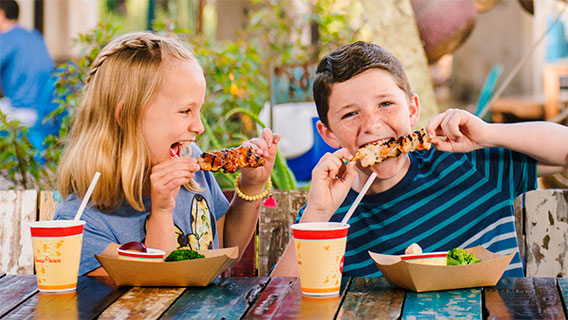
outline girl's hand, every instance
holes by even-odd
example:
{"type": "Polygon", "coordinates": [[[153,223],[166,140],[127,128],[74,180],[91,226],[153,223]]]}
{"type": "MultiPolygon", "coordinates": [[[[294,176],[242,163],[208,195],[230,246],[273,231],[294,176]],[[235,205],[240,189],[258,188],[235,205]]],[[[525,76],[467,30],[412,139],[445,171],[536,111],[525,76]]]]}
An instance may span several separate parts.
{"type": "Polygon", "coordinates": [[[356,161],[351,161],[345,166],[343,160],[350,160],[352,156],[347,149],[343,148],[332,153],[326,153],[320,160],[312,172],[312,178],[308,198],[308,205],[302,217],[302,221],[328,221],[331,216],[339,207],[347,195],[357,174],[355,168],[356,161]]]}
{"type": "Polygon", "coordinates": [[[175,206],[175,199],[179,191],[180,186],[187,184],[190,179],[194,177],[196,171],[200,170],[197,159],[191,158],[181,158],[173,155],[172,158],[157,164],[152,167],[152,172],[150,176],[151,188],[151,196],[152,214],[159,213],[164,213],[171,214],[175,206]]]}
{"type": "Polygon", "coordinates": [[[449,152],[468,152],[486,147],[489,139],[488,134],[488,124],[481,119],[470,113],[464,110],[458,109],[448,109],[448,110],[436,116],[429,121],[426,127],[426,131],[431,138],[437,150],[449,152]],[[446,137],[446,139],[441,139],[440,136],[446,137]]]}
{"type": "Polygon", "coordinates": [[[250,146],[254,148],[257,153],[265,159],[265,165],[255,168],[242,168],[241,171],[242,175],[239,183],[239,187],[245,194],[254,195],[259,194],[263,192],[265,183],[269,178],[272,172],[276,158],[277,146],[280,140],[280,134],[273,134],[269,128],[264,128],[259,138],[255,138],[244,142],[242,146],[250,146]]]}

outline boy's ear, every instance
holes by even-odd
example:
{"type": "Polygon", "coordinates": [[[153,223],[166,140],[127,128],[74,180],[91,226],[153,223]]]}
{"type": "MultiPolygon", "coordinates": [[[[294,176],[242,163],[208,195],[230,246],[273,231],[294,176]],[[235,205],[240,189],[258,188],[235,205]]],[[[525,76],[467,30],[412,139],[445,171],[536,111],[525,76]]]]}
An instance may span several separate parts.
{"type": "Polygon", "coordinates": [[[325,142],[331,147],[336,149],[341,147],[341,146],[338,140],[333,132],[320,120],[318,120],[316,124],[316,127],[319,133],[322,137],[325,142]]]}
{"type": "Polygon", "coordinates": [[[420,115],[420,106],[419,97],[416,95],[412,95],[414,96],[410,99],[409,110],[410,123],[411,127],[415,126],[417,123],[419,119],[420,115]]]}

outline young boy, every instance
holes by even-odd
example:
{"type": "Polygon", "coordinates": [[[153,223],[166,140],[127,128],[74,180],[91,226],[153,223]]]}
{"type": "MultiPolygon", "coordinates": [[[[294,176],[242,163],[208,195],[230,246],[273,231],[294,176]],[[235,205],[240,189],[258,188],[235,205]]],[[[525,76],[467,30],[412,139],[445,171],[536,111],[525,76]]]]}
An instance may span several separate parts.
{"type": "MultiPolygon", "coordinates": [[[[419,117],[420,106],[418,97],[412,93],[402,65],[392,54],[377,45],[361,42],[356,42],[337,49],[326,56],[319,63],[314,82],[314,98],[321,121],[317,125],[318,131],[330,146],[343,149],[323,156],[313,171],[307,205],[300,212],[298,221],[341,221],[371,173],[375,172],[378,176],[348,222],[350,226],[343,269],[344,276],[379,276],[380,272],[366,251],[390,254],[402,254],[410,244],[417,243],[427,252],[480,245],[499,254],[516,253],[504,276],[523,276],[523,271],[516,238],[512,203],[516,196],[537,187],[537,176],[561,171],[568,166],[568,127],[545,122],[536,122],[512,124],[489,124],[463,110],[451,109],[433,118],[425,128],[434,146],[428,151],[418,151],[392,158],[366,168],[357,161],[348,162],[344,176],[341,172],[344,160],[350,160],[358,149],[370,143],[410,134],[419,117]]],[[[289,244],[271,276],[298,276],[294,246],[289,244]]]]}

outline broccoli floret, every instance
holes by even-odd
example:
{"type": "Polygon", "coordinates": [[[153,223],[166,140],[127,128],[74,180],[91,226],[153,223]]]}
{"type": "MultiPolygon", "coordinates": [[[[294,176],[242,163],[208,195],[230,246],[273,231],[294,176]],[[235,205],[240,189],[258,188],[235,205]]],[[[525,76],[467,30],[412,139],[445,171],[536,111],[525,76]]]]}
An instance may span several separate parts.
{"type": "Polygon", "coordinates": [[[166,262],[173,261],[191,260],[194,259],[204,258],[205,256],[193,250],[187,249],[178,249],[173,251],[172,251],[165,260],[166,262]]]}
{"type": "Polygon", "coordinates": [[[473,255],[475,254],[468,254],[464,249],[458,248],[453,249],[448,251],[447,260],[447,265],[463,265],[472,264],[482,261],[473,255]]]}

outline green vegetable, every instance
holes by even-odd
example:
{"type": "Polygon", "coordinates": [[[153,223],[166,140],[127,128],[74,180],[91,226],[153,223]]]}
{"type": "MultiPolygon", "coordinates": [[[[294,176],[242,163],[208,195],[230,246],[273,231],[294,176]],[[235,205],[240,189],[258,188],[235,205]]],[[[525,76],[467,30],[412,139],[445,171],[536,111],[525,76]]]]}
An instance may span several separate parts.
{"type": "Polygon", "coordinates": [[[194,259],[204,258],[205,256],[193,250],[187,249],[178,249],[173,251],[172,251],[165,260],[166,262],[173,261],[191,260],[194,259]]]}
{"type": "Polygon", "coordinates": [[[447,265],[464,265],[477,263],[481,261],[481,260],[474,256],[474,254],[468,254],[464,249],[458,248],[453,249],[448,251],[447,260],[447,265]]]}

